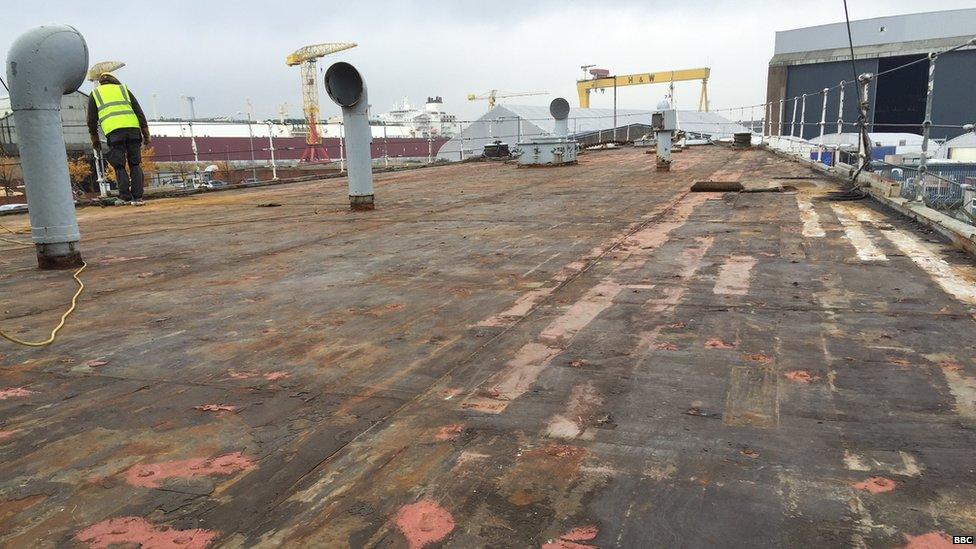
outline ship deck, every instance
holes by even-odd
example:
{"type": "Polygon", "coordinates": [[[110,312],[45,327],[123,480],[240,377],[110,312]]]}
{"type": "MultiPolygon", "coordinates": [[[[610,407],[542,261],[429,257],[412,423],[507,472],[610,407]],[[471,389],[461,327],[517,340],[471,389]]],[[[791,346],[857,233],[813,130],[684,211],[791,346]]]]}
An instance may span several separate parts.
{"type": "MultiPolygon", "coordinates": [[[[699,147],[676,154],[671,173],[654,172],[654,156],[635,148],[589,153],[576,166],[534,170],[494,163],[463,164],[377,175],[375,212],[349,212],[342,179],[152,201],[146,208],[79,209],[87,290],[55,345],[39,350],[0,344],[0,543],[11,546],[178,546],[625,547],[927,546],[976,531],[976,322],[976,267],[970,258],[872,202],[829,202],[823,198],[836,185],[808,168],[762,151],[699,147]],[[795,193],[689,193],[697,180],[738,181],[750,186],[791,185],[795,193]]],[[[67,272],[36,272],[32,252],[0,242],[2,329],[36,338],[55,323],[73,289],[67,272]]],[[[25,216],[0,218],[9,229],[27,225],[25,216]]]]}

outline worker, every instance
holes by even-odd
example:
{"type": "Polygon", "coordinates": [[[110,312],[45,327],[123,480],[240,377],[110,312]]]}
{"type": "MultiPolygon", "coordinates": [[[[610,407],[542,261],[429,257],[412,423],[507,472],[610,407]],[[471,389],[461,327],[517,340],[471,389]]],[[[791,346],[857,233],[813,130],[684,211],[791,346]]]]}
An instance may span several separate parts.
{"type": "Polygon", "coordinates": [[[141,148],[143,144],[149,145],[151,141],[147,120],[134,95],[113,74],[105,72],[99,76],[97,87],[93,90],[89,100],[88,113],[88,126],[93,148],[97,151],[101,150],[99,126],[106,137],[109,149],[105,157],[115,170],[120,199],[125,203],[139,206],[143,205],[144,177],[141,165],[141,148]]]}

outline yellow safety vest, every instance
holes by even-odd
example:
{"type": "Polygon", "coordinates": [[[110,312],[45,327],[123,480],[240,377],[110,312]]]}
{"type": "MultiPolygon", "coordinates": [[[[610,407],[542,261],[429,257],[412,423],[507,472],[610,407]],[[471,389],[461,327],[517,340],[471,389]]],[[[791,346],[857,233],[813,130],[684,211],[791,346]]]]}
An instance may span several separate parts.
{"type": "Polygon", "coordinates": [[[131,98],[128,90],[124,85],[114,84],[102,84],[93,90],[92,95],[97,106],[99,123],[106,137],[113,131],[124,128],[140,128],[139,121],[132,107],[131,98]]]}

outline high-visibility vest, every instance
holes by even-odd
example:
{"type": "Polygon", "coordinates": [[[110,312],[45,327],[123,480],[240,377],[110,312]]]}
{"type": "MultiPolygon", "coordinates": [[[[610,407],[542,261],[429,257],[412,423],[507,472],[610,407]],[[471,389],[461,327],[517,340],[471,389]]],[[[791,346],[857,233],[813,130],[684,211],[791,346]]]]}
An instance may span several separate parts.
{"type": "Polygon", "coordinates": [[[133,109],[129,92],[125,85],[115,84],[101,84],[93,90],[92,95],[98,109],[98,116],[99,124],[107,137],[112,131],[123,128],[140,128],[139,121],[133,109]]]}

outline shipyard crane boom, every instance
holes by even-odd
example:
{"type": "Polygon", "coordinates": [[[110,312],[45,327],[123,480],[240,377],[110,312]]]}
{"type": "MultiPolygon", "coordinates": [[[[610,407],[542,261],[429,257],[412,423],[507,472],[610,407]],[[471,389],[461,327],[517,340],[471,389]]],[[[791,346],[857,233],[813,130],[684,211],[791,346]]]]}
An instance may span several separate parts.
{"type": "Polygon", "coordinates": [[[103,61],[94,64],[89,70],[85,79],[91,82],[96,82],[101,74],[114,71],[125,66],[125,63],[120,61],[103,61]]]}
{"type": "Polygon", "coordinates": [[[308,128],[308,134],[306,138],[306,148],[300,160],[304,162],[330,161],[328,154],[322,146],[322,139],[318,130],[319,109],[317,76],[316,72],[317,60],[322,57],[356,47],[356,43],[321,43],[300,48],[291,54],[287,56],[285,63],[289,66],[300,66],[301,72],[303,103],[303,108],[308,128]]]}
{"type": "Polygon", "coordinates": [[[533,92],[514,92],[510,93],[500,92],[497,90],[490,90],[489,92],[482,94],[468,94],[467,98],[472,101],[477,100],[487,100],[489,109],[494,107],[496,105],[497,99],[503,98],[514,97],[540,95],[546,95],[550,92],[545,91],[533,92]]]}
{"type": "MultiPolygon", "coordinates": [[[[710,75],[710,68],[697,68],[691,69],[632,74],[616,76],[610,75],[606,69],[590,69],[589,73],[595,78],[576,81],[581,108],[589,108],[589,95],[591,90],[612,88],[625,86],[664,83],[669,83],[671,87],[671,95],[673,96],[673,84],[678,81],[701,80],[702,84],[699,107],[699,111],[708,112],[707,81],[710,75]]],[[[673,97],[670,98],[673,105],[673,97]]]]}

